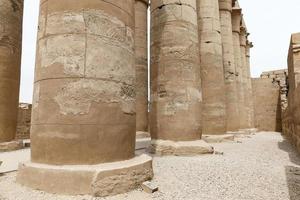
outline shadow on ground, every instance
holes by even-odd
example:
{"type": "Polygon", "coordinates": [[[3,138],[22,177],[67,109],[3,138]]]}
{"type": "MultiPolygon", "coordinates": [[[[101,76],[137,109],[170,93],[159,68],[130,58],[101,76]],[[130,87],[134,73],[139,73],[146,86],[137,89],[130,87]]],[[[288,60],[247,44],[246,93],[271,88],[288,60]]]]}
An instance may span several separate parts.
{"type": "Polygon", "coordinates": [[[289,191],[290,200],[300,200],[300,156],[297,152],[296,148],[291,144],[287,138],[283,138],[285,139],[283,141],[278,143],[278,147],[282,150],[288,153],[290,161],[294,164],[299,166],[285,166],[285,171],[287,183],[289,191]]]}

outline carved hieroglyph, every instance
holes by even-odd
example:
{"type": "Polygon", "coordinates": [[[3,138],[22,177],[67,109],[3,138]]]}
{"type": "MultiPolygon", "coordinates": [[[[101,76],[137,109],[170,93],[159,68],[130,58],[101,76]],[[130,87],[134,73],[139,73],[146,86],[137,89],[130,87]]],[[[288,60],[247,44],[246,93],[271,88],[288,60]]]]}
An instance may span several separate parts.
{"type": "Polygon", "coordinates": [[[224,134],[226,131],[226,103],[223,62],[222,44],[220,20],[218,0],[197,0],[198,21],[199,29],[200,53],[201,83],[203,92],[202,115],[202,128],[203,134],[224,134]]]}
{"type": "Polygon", "coordinates": [[[32,161],[37,163],[54,164],[96,164],[130,159],[134,157],[135,135],[135,95],[134,24],[134,0],[105,2],[93,0],[87,1],[74,1],[43,0],[41,4],[39,26],[37,58],[35,77],[35,86],[32,121],[32,161]]]}
{"type": "Polygon", "coordinates": [[[7,142],[12,140],[15,138],[17,123],[18,106],[19,96],[20,73],[21,57],[22,29],[23,7],[23,0],[0,0],[0,94],[0,142],[7,142]]]}
{"type": "Polygon", "coordinates": [[[199,47],[196,0],[160,0],[156,1],[152,1],[151,8],[152,23],[151,26],[151,122],[151,134],[153,139],[180,141],[196,140],[201,138],[201,107],[202,97],[199,61],[199,47]]]}

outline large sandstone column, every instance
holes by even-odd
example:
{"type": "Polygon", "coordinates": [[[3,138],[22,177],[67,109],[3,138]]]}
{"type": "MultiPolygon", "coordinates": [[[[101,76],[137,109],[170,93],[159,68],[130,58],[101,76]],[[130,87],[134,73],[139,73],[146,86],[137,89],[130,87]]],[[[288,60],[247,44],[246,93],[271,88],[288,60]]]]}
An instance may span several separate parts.
{"type": "Polygon", "coordinates": [[[200,47],[200,55],[201,77],[203,97],[202,110],[202,128],[203,134],[224,134],[226,131],[226,104],[224,74],[223,62],[222,45],[221,30],[218,0],[197,0],[199,33],[200,47]]]}
{"type": "Polygon", "coordinates": [[[226,97],[227,105],[226,103],[227,126],[227,131],[235,131],[239,129],[239,112],[237,91],[236,76],[235,64],[233,44],[232,29],[232,20],[231,16],[232,8],[232,0],[219,0],[220,17],[221,25],[221,30],[223,49],[224,76],[225,76],[226,97]]]}
{"type": "Polygon", "coordinates": [[[242,21],[242,25],[240,28],[240,49],[241,55],[240,53],[241,65],[242,72],[241,77],[241,81],[243,92],[244,103],[244,107],[245,113],[243,113],[243,116],[245,116],[245,121],[244,125],[246,125],[242,128],[253,128],[251,125],[251,109],[250,102],[252,99],[252,91],[249,90],[248,86],[250,77],[248,71],[246,57],[246,48],[247,32],[243,19],[242,21]]]}
{"type": "Polygon", "coordinates": [[[242,17],[241,12],[241,8],[237,7],[234,7],[232,11],[232,31],[234,54],[235,62],[235,66],[237,74],[237,84],[238,104],[239,110],[240,128],[246,128],[246,112],[245,108],[244,89],[242,83],[243,75],[241,55],[240,42],[240,37],[241,17],[242,17]]]}
{"type": "MultiPolygon", "coordinates": [[[[196,141],[201,139],[201,106],[202,98],[199,61],[199,49],[198,30],[196,6],[196,0],[158,0],[151,3],[151,14],[152,18],[151,25],[151,102],[151,127],[152,144],[156,153],[168,153],[173,154],[177,145],[163,143],[168,140],[174,142],[185,141],[196,141]]],[[[192,149],[185,149],[189,151],[192,149]]]]}
{"type": "Polygon", "coordinates": [[[62,2],[57,0],[43,0],[40,6],[40,18],[38,40],[37,60],[35,74],[34,94],[31,133],[31,162],[23,165],[19,170],[18,181],[22,184],[45,191],[66,194],[92,194],[96,196],[103,196],[121,193],[133,188],[141,182],[152,177],[151,159],[147,156],[135,157],[135,130],[136,126],[135,103],[135,64],[134,41],[134,0],[124,0],[120,1],[108,0],[89,0],[81,1],[67,0],[62,2]],[[111,188],[115,183],[119,186],[111,188]],[[116,163],[108,165],[109,161],[116,163]]]}
{"type": "Polygon", "coordinates": [[[147,18],[148,0],[135,0],[135,51],[136,59],[135,57],[136,71],[136,132],[148,132],[148,72],[147,39],[147,18]]]}
{"type": "Polygon", "coordinates": [[[22,34],[23,5],[23,0],[0,0],[0,94],[0,142],[7,142],[12,140],[15,138],[17,122],[18,105],[19,97],[20,74],[21,58],[22,34]]]}
{"type": "Polygon", "coordinates": [[[247,83],[247,91],[249,91],[249,96],[252,98],[249,98],[249,104],[248,104],[250,109],[248,115],[249,113],[249,123],[251,128],[255,128],[255,121],[254,106],[253,91],[252,82],[251,73],[250,56],[250,50],[253,46],[252,42],[249,42],[247,39],[246,44],[246,59],[247,83]]]}

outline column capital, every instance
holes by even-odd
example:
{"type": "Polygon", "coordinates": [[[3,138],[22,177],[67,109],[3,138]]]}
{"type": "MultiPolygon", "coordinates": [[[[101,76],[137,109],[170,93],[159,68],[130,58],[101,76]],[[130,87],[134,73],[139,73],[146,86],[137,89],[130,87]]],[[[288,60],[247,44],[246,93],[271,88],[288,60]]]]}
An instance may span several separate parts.
{"type": "Polygon", "coordinates": [[[237,7],[234,7],[232,10],[232,26],[233,32],[235,32],[240,33],[242,18],[242,9],[237,7]]]}
{"type": "Polygon", "coordinates": [[[248,40],[246,42],[246,57],[250,58],[250,50],[253,46],[253,43],[248,40]]]}
{"type": "Polygon", "coordinates": [[[219,0],[219,10],[227,11],[231,12],[232,11],[232,7],[234,6],[236,0],[219,0]]]}
{"type": "Polygon", "coordinates": [[[253,48],[254,47],[253,43],[248,40],[247,39],[246,44],[248,48],[253,48]]]}
{"type": "Polygon", "coordinates": [[[246,47],[247,43],[247,31],[245,27],[241,26],[240,29],[240,46],[246,47]]]}

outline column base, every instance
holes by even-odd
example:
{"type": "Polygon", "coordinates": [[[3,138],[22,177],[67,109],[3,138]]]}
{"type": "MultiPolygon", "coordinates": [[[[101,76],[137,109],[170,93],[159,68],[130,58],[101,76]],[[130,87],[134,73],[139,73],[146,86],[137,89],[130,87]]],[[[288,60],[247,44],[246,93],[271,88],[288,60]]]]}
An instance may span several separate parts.
{"type": "Polygon", "coordinates": [[[136,138],[138,139],[145,138],[149,138],[150,137],[150,133],[149,132],[137,131],[136,134],[136,138]]]}
{"type": "Polygon", "coordinates": [[[228,131],[227,134],[240,135],[252,135],[258,132],[258,129],[254,128],[251,128],[247,129],[240,129],[237,131],[228,131]]]}
{"type": "Polygon", "coordinates": [[[239,130],[245,134],[253,135],[254,134],[258,132],[258,129],[256,128],[250,128],[246,129],[241,129],[239,130]]]}
{"type": "Polygon", "coordinates": [[[7,152],[19,150],[24,148],[24,145],[22,140],[14,140],[16,141],[6,142],[0,143],[0,152],[7,152]]]}
{"type": "Polygon", "coordinates": [[[203,135],[202,138],[205,142],[210,143],[217,143],[230,142],[234,141],[235,137],[233,134],[226,134],[222,135],[203,135]]]}
{"type": "Polygon", "coordinates": [[[149,155],[140,155],[132,159],[119,162],[107,163],[96,165],[70,165],[60,166],[41,164],[29,162],[20,164],[17,178],[17,182],[22,185],[35,189],[44,191],[50,193],[69,195],[90,195],[98,197],[102,197],[115,195],[128,192],[129,191],[135,189],[142,183],[148,180],[151,180],[153,176],[152,159],[149,155]]]}
{"type": "Polygon", "coordinates": [[[149,148],[149,152],[158,155],[163,156],[167,155],[184,156],[189,156],[205,154],[213,154],[214,152],[214,148],[202,140],[190,141],[183,141],[177,142],[166,140],[152,140],[149,148]]]}

